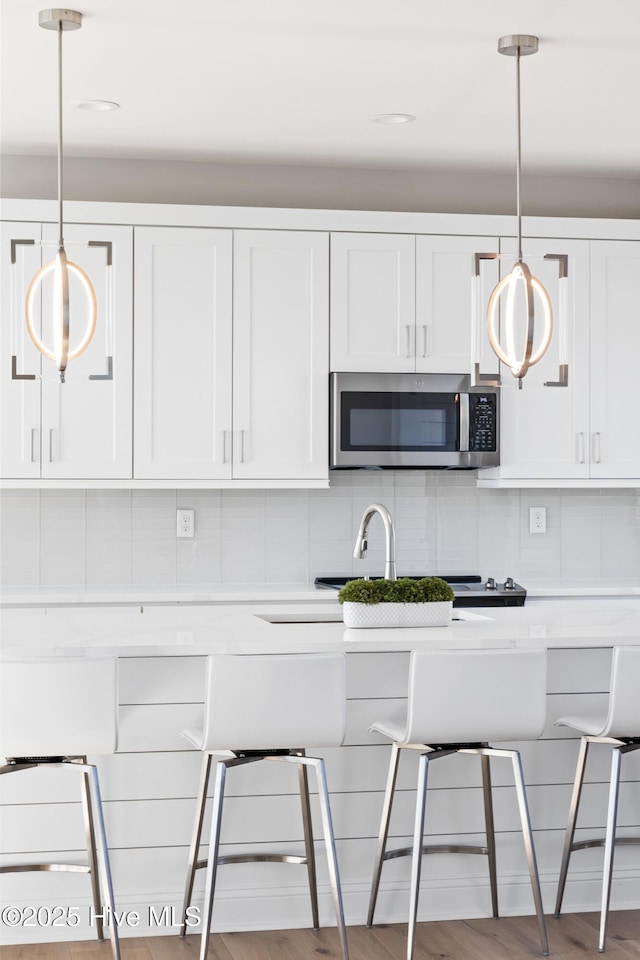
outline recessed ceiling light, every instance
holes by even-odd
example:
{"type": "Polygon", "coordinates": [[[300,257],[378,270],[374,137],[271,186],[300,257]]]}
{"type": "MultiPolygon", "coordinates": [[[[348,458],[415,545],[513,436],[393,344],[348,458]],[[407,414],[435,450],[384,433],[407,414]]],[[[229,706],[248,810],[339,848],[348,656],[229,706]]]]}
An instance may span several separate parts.
{"type": "Polygon", "coordinates": [[[119,109],[120,104],[112,101],[100,100],[84,100],[86,101],[81,101],[76,104],[79,109],[95,112],[102,112],[111,111],[119,109]]]}
{"type": "Polygon", "coordinates": [[[416,116],[408,114],[392,113],[388,114],[384,114],[373,116],[372,121],[383,124],[403,124],[412,122],[416,120],[416,116]]]}

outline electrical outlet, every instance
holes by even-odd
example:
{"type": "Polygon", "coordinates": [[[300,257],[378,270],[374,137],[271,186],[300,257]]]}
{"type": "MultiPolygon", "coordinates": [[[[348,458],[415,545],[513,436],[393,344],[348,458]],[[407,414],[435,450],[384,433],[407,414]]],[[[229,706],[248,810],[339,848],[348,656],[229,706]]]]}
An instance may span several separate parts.
{"type": "Polygon", "coordinates": [[[536,533],[546,533],[546,507],[529,507],[529,532],[533,534],[536,533]]]}
{"type": "Polygon", "coordinates": [[[184,509],[178,508],[177,513],[177,538],[194,538],[195,515],[195,511],[191,509],[184,509]]]}

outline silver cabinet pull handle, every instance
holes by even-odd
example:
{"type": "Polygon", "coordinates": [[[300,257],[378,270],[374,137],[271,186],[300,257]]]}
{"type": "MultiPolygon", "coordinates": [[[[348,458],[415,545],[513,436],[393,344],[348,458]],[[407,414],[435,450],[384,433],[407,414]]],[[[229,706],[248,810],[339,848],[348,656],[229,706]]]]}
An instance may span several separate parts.
{"type": "Polygon", "coordinates": [[[229,430],[222,430],[222,436],[223,456],[222,460],[223,464],[228,462],[227,447],[227,439],[229,434],[229,430]]]}
{"type": "Polygon", "coordinates": [[[601,454],[600,433],[596,431],[593,435],[593,460],[596,464],[601,462],[601,454]]]}
{"type": "Polygon", "coordinates": [[[32,463],[37,461],[40,457],[36,455],[36,441],[39,436],[39,432],[38,428],[31,428],[30,445],[30,458],[32,463]]]}
{"type": "Polygon", "coordinates": [[[244,464],[245,460],[245,431],[240,429],[240,455],[239,462],[244,464]]]}
{"type": "Polygon", "coordinates": [[[426,325],[422,325],[423,338],[423,342],[422,357],[425,358],[427,357],[428,333],[428,325],[424,324],[426,325]]]}
{"type": "Polygon", "coordinates": [[[411,340],[411,325],[406,325],[405,330],[406,328],[406,357],[408,358],[412,356],[413,354],[411,340]]]}
{"type": "Polygon", "coordinates": [[[585,454],[584,433],[577,433],[578,447],[578,463],[585,463],[585,454]]]}
{"type": "Polygon", "coordinates": [[[53,450],[54,442],[54,428],[50,428],[49,433],[49,462],[53,462],[54,458],[53,450]]]}

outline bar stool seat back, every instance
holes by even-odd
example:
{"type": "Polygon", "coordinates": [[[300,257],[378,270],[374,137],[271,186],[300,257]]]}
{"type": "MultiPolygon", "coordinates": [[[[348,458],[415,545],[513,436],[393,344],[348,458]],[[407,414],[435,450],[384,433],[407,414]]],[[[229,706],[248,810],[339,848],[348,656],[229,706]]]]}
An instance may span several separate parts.
{"type": "Polygon", "coordinates": [[[640,737],[640,647],[616,647],[613,652],[608,715],[600,736],[611,737],[636,738],[640,737]]]}
{"type": "Polygon", "coordinates": [[[545,720],[546,662],[543,652],[534,650],[488,650],[416,651],[411,659],[406,730],[401,742],[432,744],[535,739],[541,734],[545,720]]]}
{"type": "Polygon", "coordinates": [[[4,757],[43,757],[54,756],[103,755],[115,753],[117,745],[117,706],[118,698],[117,663],[115,658],[78,659],[54,658],[29,661],[5,661],[0,667],[0,754],[4,757]]]}
{"type": "Polygon", "coordinates": [[[344,740],[346,703],[344,655],[337,653],[326,655],[248,656],[216,655],[208,658],[205,721],[200,750],[211,751],[240,748],[253,750],[297,747],[338,746],[344,740]]]}

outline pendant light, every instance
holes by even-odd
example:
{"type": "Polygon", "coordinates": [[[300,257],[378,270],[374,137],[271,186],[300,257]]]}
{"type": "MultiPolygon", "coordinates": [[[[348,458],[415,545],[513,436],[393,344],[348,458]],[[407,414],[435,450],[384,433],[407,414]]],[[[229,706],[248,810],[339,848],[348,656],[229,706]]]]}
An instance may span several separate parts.
{"type": "Polygon", "coordinates": [[[48,9],[39,12],[39,26],[45,29],[57,31],[58,39],[58,247],[56,258],[39,269],[32,279],[26,294],[25,311],[27,328],[32,341],[40,353],[55,363],[60,375],[60,382],[65,383],[65,374],[68,362],[76,358],[87,348],[95,332],[97,315],[96,295],[88,276],[78,265],[68,260],[64,246],[63,229],[63,170],[62,101],[62,35],[64,31],[81,29],[83,15],[76,11],[64,9],[48,9]],[[53,272],[52,334],[53,342],[51,346],[47,346],[38,334],[35,312],[36,295],[43,279],[53,272]],[[78,279],[86,300],[85,325],[84,332],[76,344],[70,346],[70,314],[69,277],[70,273],[78,279]]]}
{"type": "Polygon", "coordinates": [[[498,40],[498,52],[503,55],[514,57],[516,62],[517,161],[516,171],[517,221],[517,259],[510,273],[501,279],[494,288],[489,299],[487,311],[487,325],[490,345],[496,355],[518,381],[518,387],[522,388],[522,381],[528,370],[544,356],[550,344],[553,331],[553,311],[550,297],[540,280],[532,274],[523,257],[520,185],[521,181],[521,119],[520,96],[520,57],[535,54],[538,50],[538,38],[531,35],[507,35],[498,40]],[[518,354],[517,333],[519,314],[524,314],[524,350],[518,354]],[[542,332],[536,345],[536,318],[541,320],[542,332]],[[499,319],[502,325],[503,343],[498,332],[499,319]]]}

